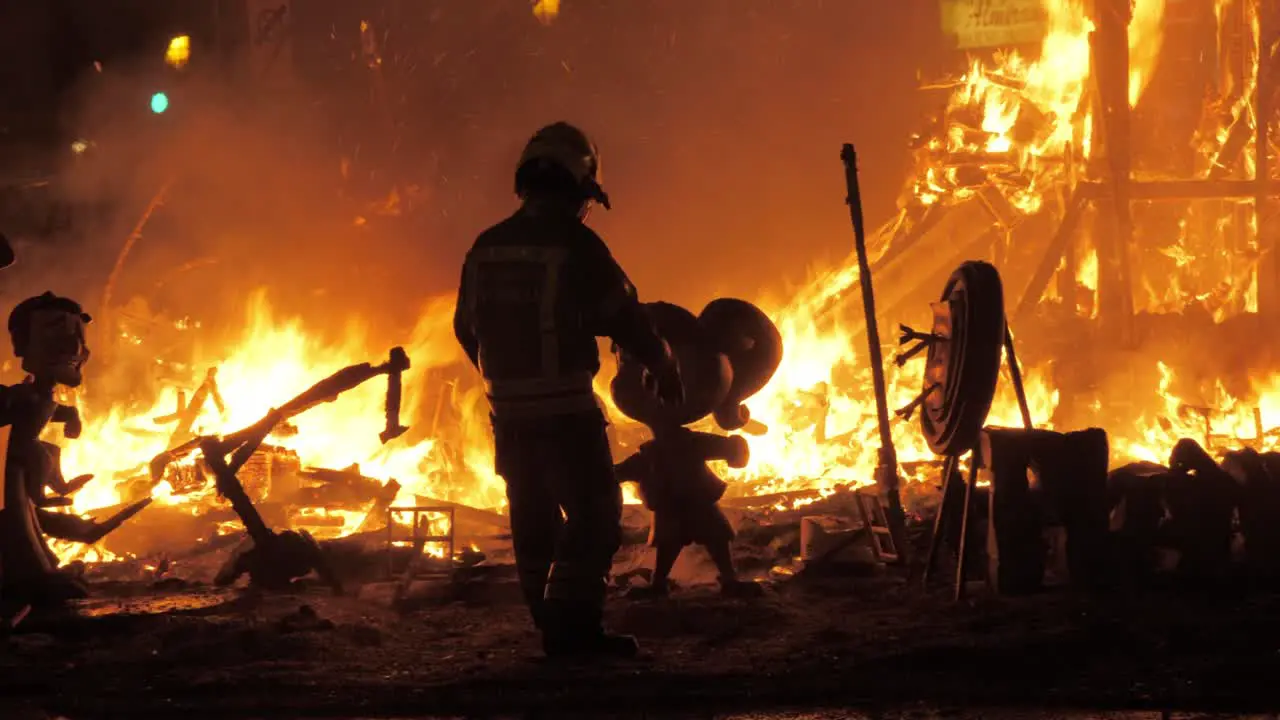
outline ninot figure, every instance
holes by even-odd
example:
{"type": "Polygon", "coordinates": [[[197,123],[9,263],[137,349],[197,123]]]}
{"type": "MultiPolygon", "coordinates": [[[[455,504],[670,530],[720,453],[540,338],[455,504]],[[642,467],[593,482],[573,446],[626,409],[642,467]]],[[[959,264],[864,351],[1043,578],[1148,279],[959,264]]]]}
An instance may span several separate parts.
{"type": "Polygon", "coordinates": [[[685,402],[678,405],[658,403],[645,388],[645,369],[624,351],[619,351],[619,371],[610,388],[615,404],[623,413],[649,427],[654,437],[614,468],[620,482],[636,481],[645,504],[653,513],[649,542],[656,550],[656,565],[650,586],[633,589],[628,596],[638,598],[667,595],[669,574],[683,548],[693,543],[704,546],[718,569],[721,588],[726,595],[758,595],[762,589],[755,583],[739,581],[730,550],[735,531],[717,504],[728,486],[707,464],[719,459],[738,469],[746,466],[750,457],[746,438],[694,430],[689,427],[711,415],[722,430],[737,430],[745,427],[751,417],[743,402],[764,387],[776,371],[782,358],[782,337],[770,319],[753,304],[733,299],[718,299],[709,304],[698,317],[682,307],[666,303],[651,303],[646,306],[660,334],[666,338],[679,361],[685,388],[685,402]]]}
{"type": "MultiPolygon", "coordinates": [[[[86,595],[86,591],[77,581],[57,571],[58,560],[46,545],[37,507],[44,504],[44,487],[52,483],[56,490],[68,493],[73,490],[65,482],[50,483],[53,459],[39,436],[50,422],[63,421],[70,437],[79,434],[79,420],[73,408],[59,405],[53,397],[56,386],[79,387],[89,354],[85,341],[85,329],[91,318],[75,300],[48,293],[19,302],[12,312],[7,323],[14,351],[28,377],[21,385],[0,386],[0,426],[10,426],[3,473],[4,510],[0,511],[0,581],[6,605],[15,602],[33,605],[52,604],[86,595]]],[[[73,482],[82,486],[83,478],[73,482]]]]}

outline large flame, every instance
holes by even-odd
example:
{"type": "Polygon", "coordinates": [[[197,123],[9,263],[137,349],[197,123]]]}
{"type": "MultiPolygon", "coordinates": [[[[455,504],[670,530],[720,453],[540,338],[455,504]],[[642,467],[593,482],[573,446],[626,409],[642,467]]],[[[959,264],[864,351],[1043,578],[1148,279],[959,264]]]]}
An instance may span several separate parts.
{"type": "MultiPolygon", "coordinates": [[[[945,128],[929,142],[925,165],[917,175],[914,194],[923,204],[967,199],[976,191],[963,177],[960,163],[937,164],[938,155],[986,157],[989,164],[1006,169],[988,175],[1016,210],[1032,215],[1041,209],[1046,189],[1063,181],[1069,156],[1088,157],[1091,151],[1092,115],[1084,101],[1091,74],[1090,34],[1094,28],[1082,0],[1044,0],[1047,29],[1038,60],[1029,60],[1016,52],[998,53],[992,62],[974,59],[952,95],[944,120],[945,128]]],[[[1155,68],[1162,43],[1161,25],[1165,0],[1137,0],[1129,28],[1130,62],[1130,105],[1136,106],[1155,68]]]]}
{"type": "MultiPolygon", "coordinates": [[[[1093,121],[1086,98],[1091,72],[1090,23],[1081,0],[1044,0],[1048,29],[1038,60],[1003,52],[989,61],[977,59],[954,85],[942,123],[925,145],[908,201],[919,206],[963,201],[977,192],[961,171],[966,162],[983,167],[983,183],[998,190],[1016,211],[1028,216],[1042,211],[1049,190],[1064,186],[1071,163],[1090,157],[1093,121]]],[[[783,333],[784,363],[768,386],[748,403],[753,417],[769,430],[750,436],[751,460],[746,469],[723,472],[735,482],[734,493],[757,494],[867,484],[877,461],[876,414],[861,328],[843,323],[829,309],[858,279],[853,265],[824,272],[789,298],[759,300],[783,333]]],[[[345,467],[356,461],[365,475],[400,481],[405,502],[417,495],[447,499],[482,508],[503,508],[503,486],[493,471],[493,449],[482,395],[475,389],[450,395],[451,425],[446,431],[435,424],[382,447],[377,437],[382,424],[382,388],[376,381],[297,419],[297,434],[271,440],[296,452],[305,466],[345,467]]],[[[298,319],[277,317],[261,293],[250,301],[243,335],[218,353],[206,353],[197,365],[218,368],[218,382],[228,410],[223,417],[209,408],[200,419],[200,432],[218,432],[245,426],[324,375],[346,365],[376,360],[387,350],[353,320],[339,341],[298,319]]],[[[1280,423],[1280,375],[1233,394],[1221,382],[1182,378],[1166,363],[1149,368],[1151,404],[1136,422],[1110,429],[1114,460],[1163,460],[1178,437],[1197,437],[1212,445],[1216,437],[1268,446],[1264,429],[1280,423]]],[[[174,412],[177,388],[164,389],[149,407],[140,408],[93,394],[93,386],[79,401],[87,424],[82,439],[68,443],[64,460],[68,475],[93,471],[100,477],[76,497],[75,510],[83,512],[123,501],[124,480],[169,443],[150,418],[174,412]]],[[[406,417],[439,417],[439,383],[431,381],[430,369],[462,364],[450,331],[451,301],[443,299],[428,303],[406,347],[415,365],[404,387],[406,417]]],[[[1129,29],[1131,106],[1139,104],[1159,58],[1164,0],[1137,0],[1129,29]]],[[[894,420],[892,437],[908,475],[922,477],[936,461],[911,421],[894,420]]],[[[1045,367],[1023,368],[1032,420],[1047,428],[1060,399],[1045,367]]],[[[920,390],[919,364],[889,373],[889,406],[904,407],[920,390]]],[[[1010,382],[1002,382],[988,423],[1016,427],[1023,421],[1010,382]]],[[[1094,293],[1099,286],[1099,254],[1088,244],[1075,268],[1077,284],[1094,293]]],[[[162,484],[153,493],[161,502],[199,508],[211,501],[208,492],[178,495],[162,484]]],[[[1184,231],[1164,252],[1181,268],[1193,264],[1184,231]]],[[[1152,290],[1151,304],[1186,301],[1186,291],[1175,280],[1162,296],[1152,290]]],[[[1211,160],[1228,137],[1225,128],[1206,134],[1204,156],[1211,160]]],[[[545,22],[557,16],[559,2],[540,0],[533,11],[545,22]]],[[[1248,89],[1233,98],[1233,115],[1250,112],[1248,89]]],[[[1084,317],[1097,316],[1096,298],[1075,308],[1084,317]]],[[[1216,7],[1220,24],[1229,2],[1219,0],[1216,7]]],[[[357,513],[339,531],[353,531],[357,513]]]]}
{"type": "MultiPolygon", "coordinates": [[[[329,403],[310,410],[292,421],[297,431],[269,439],[271,443],[296,452],[304,466],[343,468],[357,462],[363,475],[401,483],[400,497],[410,506],[415,495],[444,498],[483,507],[501,507],[504,503],[501,483],[493,471],[492,452],[474,402],[459,401],[466,446],[461,453],[462,467],[454,467],[446,455],[438,451],[436,439],[412,432],[383,446],[378,437],[384,422],[385,384],[373,380],[329,403]]],[[[263,291],[248,301],[243,334],[220,353],[201,353],[197,366],[217,368],[217,381],[226,414],[219,413],[212,402],[206,403],[193,430],[200,434],[218,434],[251,425],[273,406],[282,403],[341,367],[384,359],[388,346],[374,343],[358,320],[350,320],[340,340],[331,340],[299,319],[275,317],[263,291]]],[[[97,477],[75,496],[75,511],[84,512],[122,503],[126,481],[137,477],[149,459],[168,448],[172,426],[158,426],[154,419],[174,413],[180,387],[164,387],[150,407],[136,407],[96,396],[92,384],[80,399],[85,425],[82,438],[65,442],[63,462],[67,474],[95,473],[97,477]]],[[[419,417],[430,370],[456,362],[460,355],[451,333],[452,302],[442,299],[429,302],[405,347],[414,365],[405,378],[403,417],[419,417]]],[[[158,502],[198,507],[210,501],[211,489],[178,495],[163,481],[152,492],[158,502]]],[[[343,527],[352,531],[361,514],[351,513],[343,527]]]]}

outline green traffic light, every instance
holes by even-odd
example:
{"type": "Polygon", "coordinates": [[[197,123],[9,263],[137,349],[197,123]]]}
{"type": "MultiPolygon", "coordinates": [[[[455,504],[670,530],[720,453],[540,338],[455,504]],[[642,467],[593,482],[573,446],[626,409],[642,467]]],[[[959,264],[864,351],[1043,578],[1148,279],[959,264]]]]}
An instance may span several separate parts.
{"type": "Polygon", "coordinates": [[[154,114],[161,114],[165,112],[169,105],[169,100],[166,94],[162,92],[158,92],[151,97],[150,107],[154,114]]]}

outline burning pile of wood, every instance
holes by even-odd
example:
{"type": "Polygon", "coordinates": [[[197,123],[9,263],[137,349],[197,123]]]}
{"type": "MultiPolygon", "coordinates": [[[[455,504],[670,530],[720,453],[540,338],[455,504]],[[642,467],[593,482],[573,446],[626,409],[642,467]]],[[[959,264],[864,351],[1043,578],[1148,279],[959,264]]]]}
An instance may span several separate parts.
{"type": "MultiPolygon", "coordinates": [[[[271,549],[281,545],[280,538],[302,538],[308,546],[314,546],[308,527],[337,537],[364,528],[384,517],[401,489],[395,479],[384,483],[362,476],[356,466],[344,471],[302,468],[296,455],[287,449],[263,445],[287,420],[380,374],[389,376],[386,409],[387,425],[381,437],[384,443],[407,431],[400,423],[400,375],[410,365],[406,354],[397,347],[383,366],[356,365],[335,373],[249,427],[220,437],[194,435],[193,427],[206,399],[222,405],[214,371],[210,371],[189,404],[180,393],[177,412],[157,421],[178,423],[170,441],[172,447],[151,460],[148,473],[125,484],[125,496],[138,495],[148,500],[163,482],[174,495],[198,495],[214,489],[228,507],[191,505],[193,520],[182,529],[190,531],[197,522],[205,527],[186,536],[215,546],[217,538],[231,535],[230,520],[235,517],[254,541],[248,556],[258,559],[240,567],[244,572],[256,572],[260,581],[271,586],[314,570],[324,570],[317,553],[297,567],[281,570],[279,578],[261,558],[282,554],[271,549]],[[271,532],[269,522],[291,528],[283,533],[271,532]],[[355,515],[353,527],[345,527],[355,515]]],[[[121,545],[139,541],[139,533],[118,536],[121,545]]],[[[224,577],[228,582],[240,574],[233,571],[224,577]]],[[[274,564],[290,564],[273,556],[274,564]]]]}

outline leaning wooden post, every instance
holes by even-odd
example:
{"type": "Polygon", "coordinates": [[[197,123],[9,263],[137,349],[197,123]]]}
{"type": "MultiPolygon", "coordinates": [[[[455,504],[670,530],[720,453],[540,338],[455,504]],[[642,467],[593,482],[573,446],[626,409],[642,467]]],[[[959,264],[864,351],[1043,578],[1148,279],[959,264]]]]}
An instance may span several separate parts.
{"type": "Polygon", "coordinates": [[[1006,322],[1003,344],[1004,342],[1005,357],[1013,384],[1023,423],[1026,430],[1033,430],[1034,426],[1026,394],[1020,367],[1016,354],[1013,336],[1006,322]]]}
{"type": "Polygon", "coordinates": [[[905,534],[905,517],[900,498],[898,465],[889,422],[882,352],[879,338],[870,266],[867,254],[857,171],[856,152],[851,144],[845,144],[840,155],[845,168],[848,204],[854,231],[865,317],[866,328],[876,404],[880,443],[875,479],[889,506],[887,516],[889,528],[900,559],[906,565],[909,554],[905,534]]]}

